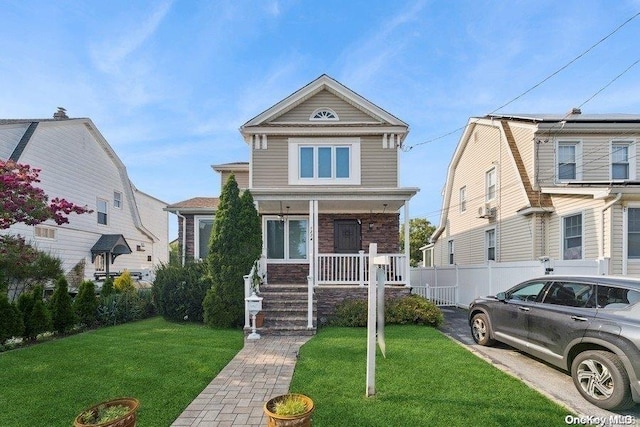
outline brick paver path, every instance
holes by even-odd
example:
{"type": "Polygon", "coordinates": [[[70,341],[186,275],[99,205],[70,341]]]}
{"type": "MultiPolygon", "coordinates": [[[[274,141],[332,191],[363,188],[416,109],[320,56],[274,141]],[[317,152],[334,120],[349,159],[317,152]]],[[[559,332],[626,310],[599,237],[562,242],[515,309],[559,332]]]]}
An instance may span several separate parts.
{"type": "Polygon", "coordinates": [[[233,359],[196,398],[174,422],[171,426],[223,427],[228,426],[241,427],[266,426],[266,421],[263,412],[263,405],[268,399],[288,392],[300,346],[312,337],[306,336],[263,336],[258,340],[246,340],[243,348],[233,359]]]}

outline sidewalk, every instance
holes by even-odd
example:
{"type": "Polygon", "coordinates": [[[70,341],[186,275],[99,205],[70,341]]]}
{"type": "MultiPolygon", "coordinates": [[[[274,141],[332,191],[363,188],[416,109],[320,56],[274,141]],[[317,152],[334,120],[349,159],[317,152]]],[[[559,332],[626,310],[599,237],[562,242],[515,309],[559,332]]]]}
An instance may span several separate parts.
{"type": "Polygon", "coordinates": [[[312,337],[310,336],[263,336],[258,340],[246,340],[243,348],[196,398],[174,422],[171,426],[227,427],[225,426],[244,427],[263,426],[267,424],[263,412],[263,405],[269,398],[288,393],[299,348],[312,337]]]}

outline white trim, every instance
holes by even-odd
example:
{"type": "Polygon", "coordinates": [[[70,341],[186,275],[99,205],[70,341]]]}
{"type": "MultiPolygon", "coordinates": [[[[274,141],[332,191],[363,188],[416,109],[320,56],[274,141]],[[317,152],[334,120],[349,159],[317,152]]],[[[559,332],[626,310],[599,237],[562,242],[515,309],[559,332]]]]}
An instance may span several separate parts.
{"type": "MultiPolygon", "coordinates": [[[[288,138],[288,169],[289,185],[310,185],[314,186],[319,185],[323,186],[340,185],[360,185],[361,179],[360,138],[288,138]],[[300,178],[300,172],[299,168],[300,162],[299,156],[300,148],[305,146],[314,147],[349,147],[349,159],[350,163],[349,178],[300,178]]],[[[314,168],[317,167],[317,159],[314,159],[314,168]]],[[[335,161],[334,156],[331,161],[335,161]]]]}
{"type": "Polygon", "coordinates": [[[573,260],[571,259],[565,259],[564,255],[565,226],[564,221],[567,218],[579,215],[581,216],[581,255],[580,260],[585,260],[585,232],[584,234],[585,226],[585,212],[581,210],[573,212],[563,215],[559,216],[560,224],[560,253],[560,260],[573,260]]]}
{"type": "Polygon", "coordinates": [[[309,117],[310,122],[311,121],[339,121],[339,117],[337,113],[333,110],[330,108],[325,107],[321,107],[313,111],[309,117]],[[325,112],[330,114],[334,117],[328,117],[316,118],[315,116],[321,112],[325,112]]]}
{"type": "Polygon", "coordinates": [[[498,189],[497,180],[497,170],[496,166],[493,166],[485,172],[485,201],[487,202],[495,200],[497,196],[497,187],[498,189]],[[493,188],[494,190],[493,197],[489,197],[490,179],[491,175],[493,178],[493,188]]]}
{"type": "Polygon", "coordinates": [[[495,226],[491,226],[493,227],[488,227],[484,229],[485,252],[484,254],[485,262],[493,261],[497,261],[498,257],[498,247],[497,230],[495,226]],[[493,245],[494,251],[494,259],[489,261],[488,252],[489,247],[488,242],[488,233],[493,230],[494,247],[493,245]]]}
{"type": "Polygon", "coordinates": [[[103,226],[108,226],[109,224],[109,202],[106,198],[97,197],[96,200],[96,220],[98,225],[103,226]],[[103,202],[104,203],[105,211],[101,212],[99,208],[99,202],[103,202]],[[105,216],[105,223],[100,222],[100,213],[103,213],[105,216]]]}
{"type": "Polygon", "coordinates": [[[194,215],[193,219],[194,223],[193,225],[194,229],[194,235],[193,233],[194,238],[193,242],[194,248],[194,256],[194,260],[205,259],[200,257],[200,247],[199,243],[200,235],[200,220],[207,220],[212,221],[212,227],[215,220],[215,214],[210,215],[194,215]]]}
{"type": "Polygon", "coordinates": [[[262,230],[265,259],[268,264],[310,264],[310,252],[311,254],[309,233],[311,222],[309,216],[301,215],[291,215],[284,219],[284,258],[282,259],[268,257],[267,226],[267,221],[280,221],[280,218],[276,215],[262,215],[262,230]],[[302,259],[296,258],[293,259],[289,258],[290,253],[289,246],[289,222],[290,220],[307,221],[307,234],[306,241],[307,247],[306,254],[306,258],[302,259]]]}
{"type": "Polygon", "coordinates": [[[628,253],[628,210],[629,208],[636,209],[640,209],[640,205],[639,201],[634,203],[630,203],[623,207],[623,226],[622,247],[622,251],[623,269],[622,274],[625,275],[628,273],[628,264],[631,263],[636,265],[640,262],[640,258],[629,258],[628,253]]]}
{"type": "Polygon", "coordinates": [[[113,207],[116,209],[122,209],[123,201],[123,193],[120,191],[114,190],[113,193],[113,207]],[[120,195],[119,196],[119,198],[116,198],[116,194],[120,195]],[[118,203],[118,205],[116,205],[116,200],[118,203]]]}

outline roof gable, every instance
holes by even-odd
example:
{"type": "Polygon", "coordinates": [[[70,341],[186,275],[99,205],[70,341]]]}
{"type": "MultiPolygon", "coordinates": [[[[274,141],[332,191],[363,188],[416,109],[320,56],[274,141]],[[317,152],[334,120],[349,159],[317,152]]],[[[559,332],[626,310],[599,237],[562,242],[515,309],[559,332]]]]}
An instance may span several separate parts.
{"type": "Polygon", "coordinates": [[[274,105],[250,120],[241,126],[241,130],[248,127],[259,126],[277,121],[280,117],[309,100],[311,98],[323,91],[327,91],[344,102],[359,110],[376,121],[390,124],[391,125],[408,127],[408,125],[396,117],[359,95],[340,83],[325,74],[318,78],[274,105]]]}

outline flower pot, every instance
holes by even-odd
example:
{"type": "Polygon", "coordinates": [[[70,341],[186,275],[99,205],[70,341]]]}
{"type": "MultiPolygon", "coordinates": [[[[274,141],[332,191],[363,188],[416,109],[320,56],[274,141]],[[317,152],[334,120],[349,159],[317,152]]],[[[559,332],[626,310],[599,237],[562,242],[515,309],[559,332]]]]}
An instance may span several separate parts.
{"type": "Polygon", "coordinates": [[[311,427],[311,416],[315,408],[312,399],[307,396],[300,394],[288,394],[274,397],[266,402],[263,407],[265,415],[267,416],[267,427],[311,427]],[[304,412],[297,415],[277,415],[274,408],[276,403],[289,397],[293,397],[301,399],[305,402],[306,409],[304,412]]]}
{"type": "Polygon", "coordinates": [[[120,398],[100,403],[84,411],[75,418],[74,423],[74,427],[135,427],[137,411],[140,404],[138,400],[134,398],[120,398]],[[82,415],[88,412],[96,414],[101,407],[107,407],[116,406],[119,405],[129,407],[129,411],[125,414],[113,420],[97,424],[93,423],[88,424],[82,420],[82,415]]]}
{"type": "Polygon", "coordinates": [[[255,323],[256,321],[256,328],[262,328],[264,325],[265,314],[261,311],[256,314],[255,323]]]}

